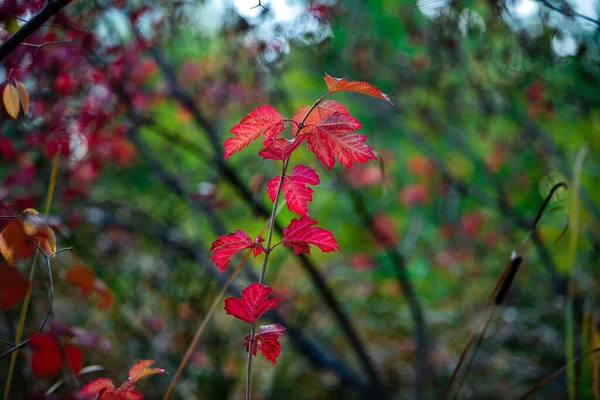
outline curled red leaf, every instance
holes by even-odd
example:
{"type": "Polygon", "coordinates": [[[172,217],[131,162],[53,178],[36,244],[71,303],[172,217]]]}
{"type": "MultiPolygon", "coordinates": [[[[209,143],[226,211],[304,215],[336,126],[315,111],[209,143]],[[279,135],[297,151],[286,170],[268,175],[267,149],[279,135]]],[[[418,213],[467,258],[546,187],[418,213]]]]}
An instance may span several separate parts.
{"type": "Polygon", "coordinates": [[[311,227],[319,222],[308,217],[310,216],[305,215],[298,219],[293,219],[287,227],[283,231],[283,244],[284,246],[293,248],[295,254],[297,255],[303,252],[310,255],[310,245],[317,246],[321,251],[325,252],[340,251],[339,247],[336,240],[331,232],[322,228],[311,227]]]}
{"type": "Polygon", "coordinates": [[[56,335],[49,333],[42,333],[36,332],[29,338],[31,347],[34,350],[31,358],[31,368],[34,376],[52,376],[60,373],[64,361],[63,356],[63,349],[69,366],[75,373],[79,373],[83,364],[83,354],[79,347],[69,344],[64,344],[62,351],[56,335]]]}
{"type": "Polygon", "coordinates": [[[254,283],[243,289],[241,298],[230,297],[225,300],[225,309],[226,313],[251,324],[255,322],[259,318],[267,311],[274,308],[280,300],[279,298],[268,299],[269,294],[272,292],[272,289],[266,285],[259,283],[254,283]]]}
{"type": "Polygon", "coordinates": [[[256,241],[252,241],[252,240],[247,233],[241,230],[237,230],[235,233],[231,233],[226,235],[220,236],[213,242],[209,251],[214,251],[212,258],[212,262],[219,267],[220,271],[224,272],[231,260],[231,257],[240,251],[249,248],[253,249],[254,255],[256,258],[264,249],[261,243],[265,240],[261,237],[257,237],[256,241]]]}
{"type": "MultiPolygon", "coordinates": [[[[281,351],[281,345],[278,340],[282,336],[286,329],[286,328],[279,324],[260,326],[260,332],[254,335],[254,340],[252,353],[255,357],[259,349],[263,355],[275,365],[278,357],[281,351]]],[[[250,335],[245,336],[245,342],[246,350],[249,351],[250,343],[250,335]]]]}
{"type": "Polygon", "coordinates": [[[389,97],[376,87],[366,82],[358,81],[350,81],[346,78],[336,78],[329,76],[331,75],[326,74],[324,79],[328,88],[331,92],[344,91],[352,91],[375,97],[379,98],[391,104],[393,104],[389,97]]]}

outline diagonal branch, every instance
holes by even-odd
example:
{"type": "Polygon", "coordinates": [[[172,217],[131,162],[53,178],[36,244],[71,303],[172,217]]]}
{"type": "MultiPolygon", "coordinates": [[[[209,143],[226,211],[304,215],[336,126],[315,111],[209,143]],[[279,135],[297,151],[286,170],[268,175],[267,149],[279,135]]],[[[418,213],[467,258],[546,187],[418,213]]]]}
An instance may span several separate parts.
{"type": "Polygon", "coordinates": [[[4,42],[0,46],[0,61],[4,60],[4,59],[47,21],[53,16],[57,14],[62,8],[69,4],[73,0],[49,0],[45,6],[17,31],[4,42]]]}

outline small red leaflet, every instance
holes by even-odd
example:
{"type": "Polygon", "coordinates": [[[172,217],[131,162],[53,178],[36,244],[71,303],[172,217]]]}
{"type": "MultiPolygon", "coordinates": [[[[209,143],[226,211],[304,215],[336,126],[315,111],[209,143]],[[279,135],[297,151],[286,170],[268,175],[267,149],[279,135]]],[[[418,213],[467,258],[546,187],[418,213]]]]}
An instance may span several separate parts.
{"type": "Polygon", "coordinates": [[[243,289],[241,298],[230,297],[225,300],[225,309],[226,313],[251,324],[255,322],[259,318],[267,311],[274,308],[281,299],[277,298],[267,299],[272,290],[269,286],[256,282],[243,289]]]}
{"type": "Polygon", "coordinates": [[[265,105],[257,108],[241,120],[239,124],[234,126],[231,130],[234,137],[226,139],[224,144],[225,152],[224,158],[226,159],[234,153],[243,149],[264,134],[264,143],[266,147],[269,143],[271,138],[276,138],[286,128],[282,116],[276,109],[269,105],[265,105]]]}
{"type": "Polygon", "coordinates": [[[311,227],[319,222],[305,215],[298,219],[293,219],[287,227],[283,231],[283,245],[289,247],[293,248],[295,254],[297,255],[303,252],[310,255],[310,245],[316,246],[324,252],[341,251],[336,240],[331,232],[322,228],[311,227]]]}
{"type": "Polygon", "coordinates": [[[222,272],[226,269],[230,262],[233,255],[244,249],[253,249],[254,255],[256,258],[264,249],[262,243],[265,240],[260,236],[256,238],[256,242],[252,240],[247,233],[241,230],[238,230],[234,233],[230,233],[226,235],[220,236],[213,242],[209,251],[214,251],[212,258],[212,262],[216,264],[222,272]]]}
{"type": "Polygon", "coordinates": [[[375,97],[379,98],[386,101],[391,104],[393,104],[388,96],[380,91],[379,89],[372,85],[366,82],[356,81],[350,81],[346,78],[334,78],[326,74],[324,79],[328,88],[331,92],[344,91],[352,91],[375,97]]]}
{"type": "MultiPolygon", "coordinates": [[[[260,326],[260,332],[254,335],[254,340],[252,353],[255,357],[258,349],[269,360],[271,361],[273,366],[274,366],[281,351],[281,344],[277,341],[283,334],[285,332],[286,328],[279,324],[272,325],[260,326]]],[[[246,350],[249,351],[250,343],[250,335],[245,336],[245,342],[246,350]]]]}
{"type": "MultiPolygon", "coordinates": [[[[304,122],[305,127],[301,133],[304,134],[310,133],[314,128],[308,125],[319,125],[324,118],[336,112],[349,116],[351,116],[347,108],[339,102],[334,100],[325,100],[324,102],[318,105],[314,109],[304,122]]],[[[311,107],[309,106],[301,106],[292,119],[298,123],[302,122],[311,107]]]]}
{"type": "Polygon", "coordinates": [[[309,137],[305,135],[301,135],[291,140],[283,138],[271,139],[271,142],[263,149],[257,154],[265,160],[280,160],[282,161],[289,157],[292,152],[304,141],[309,137]]]}
{"type": "MultiPolygon", "coordinates": [[[[312,200],[313,190],[305,185],[318,185],[320,180],[317,174],[312,168],[301,165],[297,165],[290,174],[285,176],[281,189],[287,204],[288,209],[300,215],[304,215],[308,213],[308,202],[312,200]]],[[[280,181],[280,177],[273,177],[267,184],[267,190],[270,198],[274,202],[280,181]]]]}
{"type": "Polygon", "coordinates": [[[366,136],[352,133],[362,127],[362,124],[355,118],[336,112],[321,120],[319,125],[315,126],[315,130],[308,138],[308,148],[330,169],[334,166],[336,156],[345,168],[350,168],[354,162],[366,162],[370,159],[376,160],[377,159],[370,147],[364,143],[366,140],[366,136]]]}

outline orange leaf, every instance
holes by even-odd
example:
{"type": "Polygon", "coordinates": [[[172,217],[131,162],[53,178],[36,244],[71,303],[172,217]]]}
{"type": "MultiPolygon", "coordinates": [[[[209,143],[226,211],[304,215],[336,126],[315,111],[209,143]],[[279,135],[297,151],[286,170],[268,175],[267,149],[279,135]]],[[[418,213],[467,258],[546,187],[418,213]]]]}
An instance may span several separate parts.
{"type": "Polygon", "coordinates": [[[7,225],[0,233],[0,252],[4,258],[10,265],[14,265],[19,259],[26,258],[32,255],[34,246],[33,247],[28,236],[24,230],[22,221],[18,220],[14,220],[7,225]]]}
{"type": "Polygon", "coordinates": [[[100,307],[102,310],[106,310],[110,308],[114,303],[115,297],[111,290],[99,279],[95,279],[93,283],[93,287],[95,291],[99,294],[100,298],[100,307]]]}
{"type": "Polygon", "coordinates": [[[19,81],[17,81],[17,89],[20,101],[21,106],[23,110],[24,114],[27,114],[29,110],[30,105],[30,101],[28,92],[25,87],[23,83],[19,81]]]}
{"type": "Polygon", "coordinates": [[[26,294],[29,287],[29,282],[21,273],[17,268],[12,267],[4,262],[0,262],[0,308],[6,309],[16,304],[27,295],[26,294]]]}
{"type": "Polygon", "coordinates": [[[165,370],[161,368],[148,368],[156,362],[153,360],[142,360],[136,364],[130,369],[129,374],[129,380],[134,383],[141,379],[145,378],[147,376],[155,374],[166,374],[165,370]]]}
{"type": "Polygon", "coordinates": [[[16,119],[19,113],[20,108],[19,99],[19,95],[17,90],[14,85],[8,83],[5,88],[3,92],[3,102],[6,110],[9,115],[14,119],[16,119]]]}
{"type": "Polygon", "coordinates": [[[352,91],[375,97],[379,98],[391,104],[393,104],[388,96],[382,92],[374,86],[366,82],[356,81],[350,81],[346,78],[334,78],[326,74],[324,79],[328,88],[330,92],[345,91],[352,91]]]}
{"type": "Polygon", "coordinates": [[[66,275],[66,279],[72,284],[79,287],[83,296],[87,295],[90,291],[94,289],[95,273],[88,267],[83,265],[79,265],[71,268],[67,271],[66,275]]]}

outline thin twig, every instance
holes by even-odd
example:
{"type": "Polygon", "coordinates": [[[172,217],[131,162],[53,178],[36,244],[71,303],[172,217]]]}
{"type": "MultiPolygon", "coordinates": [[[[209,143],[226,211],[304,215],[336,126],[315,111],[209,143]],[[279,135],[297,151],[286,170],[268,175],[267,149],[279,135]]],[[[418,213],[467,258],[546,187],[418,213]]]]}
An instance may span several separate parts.
{"type": "Polygon", "coordinates": [[[26,42],[20,43],[20,46],[35,47],[36,49],[34,52],[34,56],[44,47],[52,45],[70,43],[74,41],[74,39],[70,39],[66,40],[62,40],[49,42],[41,44],[37,44],[29,43],[26,42]]]}

